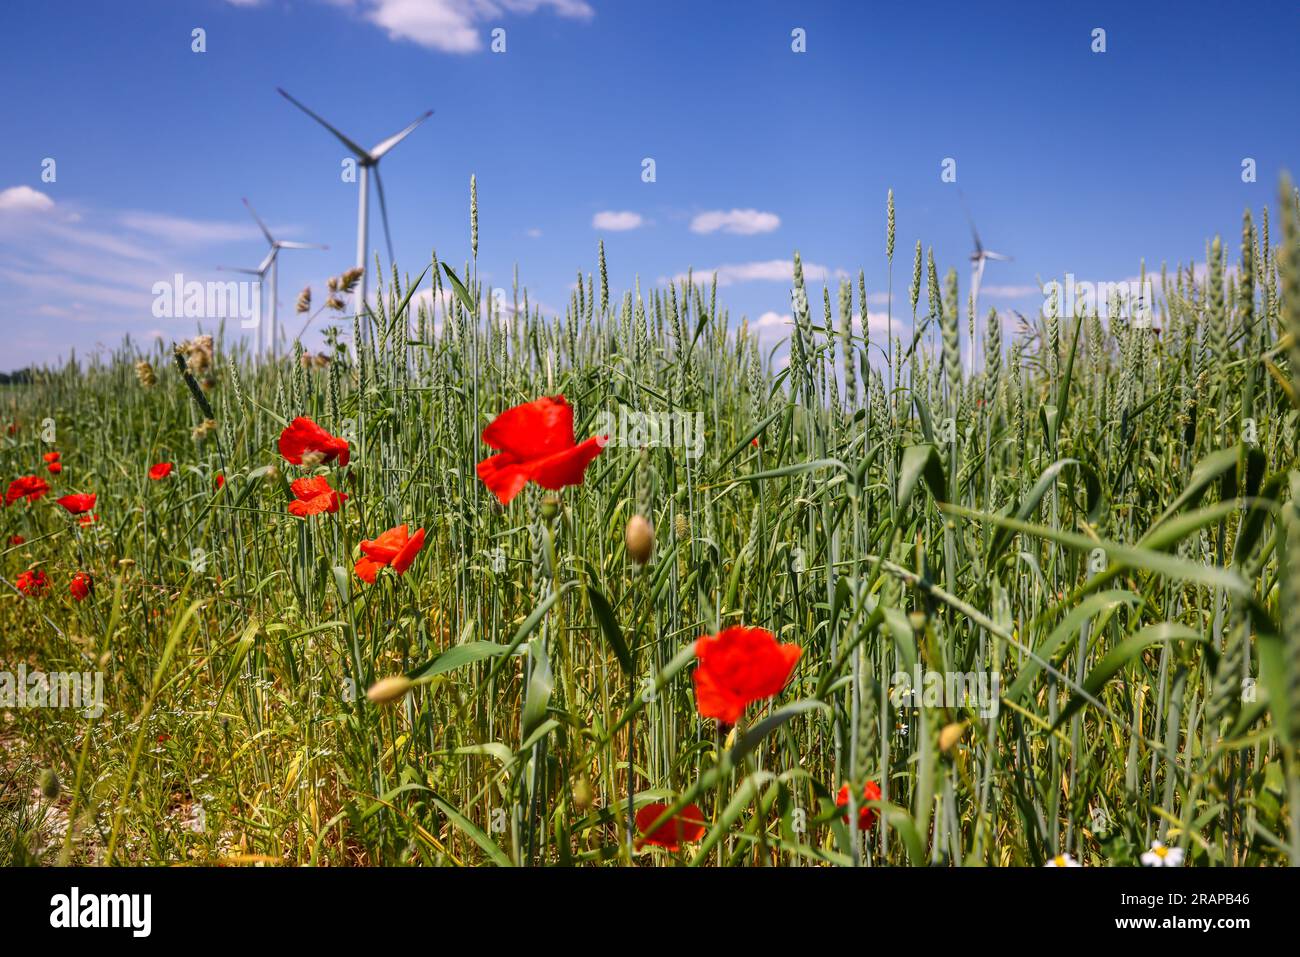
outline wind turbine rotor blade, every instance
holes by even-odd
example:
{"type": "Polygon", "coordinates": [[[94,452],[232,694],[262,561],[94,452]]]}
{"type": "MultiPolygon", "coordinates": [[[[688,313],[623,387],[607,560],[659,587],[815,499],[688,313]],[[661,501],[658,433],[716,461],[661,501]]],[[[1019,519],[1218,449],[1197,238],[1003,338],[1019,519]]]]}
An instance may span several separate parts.
{"type": "Polygon", "coordinates": [[[366,150],[350,139],[327,121],[290,95],[282,88],[277,87],[278,92],[296,106],[327,129],[360,159],[366,162],[371,162],[372,158],[366,150]]]}
{"type": "Polygon", "coordinates": [[[298,249],[308,249],[325,250],[330,249],[328,245],[317,244],[289,241],[278,241],[274,244],[279,248],[298,249]]]}
{"type": "Polygon", "coordinates": [[[217,266],[216,269],[220,271],[225,271],[234,272],[252,275],[261,275],[261,271],[257,269],[234,267],[217,266]]]}
{"type": "Polygon", "coordinates": [[[964,193],[959,188],[959,198],[973,238],[976,256],[982,254],[983,250],[982,244],[972,216],[971,216],[968,205],[965,200],[964,193]]]}
{"type": "Polygon", "coordinates": [[[985,260],[982,256],[978,261],[973,270],[971,296],[971,300],[975,307],[978,308],[979,295],[984,268],[985,260]]]}
{"type": "Polygon", "coordinates": [[[257,272],[259,275],[265,273],[276,259],[278,252],[278,247],[273,245],[270,251],[258,267],[257,272]]]}
{"type": "Polygon", "coordinates": [[[247,198],[245,196],[242,201],[258,225],[269,244],[274,245],[275,241],[266,225],[258,215],[247,198]]]}
{"type": "Polygon", "coordinates": [[[433,114],[434,110],[429,110],[402,130],[373,147],[369,154],[373,160],[377,161],[414,130],[419,125],[433,114]]]}
{"type": "Polygon", "coordinates": [[[395,262],[386,206],[386,200],[377,164],[373,169],[379,199],[384,230],[388,251],[390,265],[395,262]]]}
{"type": "Polygon", "coordinates": [[[984,255],[985,258],[996,261],[1012,261],[1012,257],[998,253],[985,250],[984,255]]]}

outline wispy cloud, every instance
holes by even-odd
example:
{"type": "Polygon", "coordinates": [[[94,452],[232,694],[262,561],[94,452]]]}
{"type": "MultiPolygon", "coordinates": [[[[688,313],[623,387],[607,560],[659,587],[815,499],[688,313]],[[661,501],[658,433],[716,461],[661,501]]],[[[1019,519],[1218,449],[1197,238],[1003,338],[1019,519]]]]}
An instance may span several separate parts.
{"type": "Polygon", "coordinates": [[[776,214],[752,209],[733,209],[728,211],[718,210],[707,211],[696,215],[692,220],[690,226],[691,231],[700,234],[707,234],[719,231],[740,235],[752,235],[773,232],[780,226],[780,218],[776,214]]]}
{"type": "MultiPolygon", "coordinates": [[[[121,224],[128,229],[178,245],[189,245],[257,240],[262,236],[256,225],[224,221],[200,220],[151,213],[129,212],[120,217],[121,224]]],[[[286,228],[276,228],[273,233],[277,239],[294,231],[286,228]]]]}
{"type": "MultiPolygon", "coordinates": [[[[213,269],[222,247],[236,241],[260,241],[260,234],[251,222],[194,219],[163,212],[107,210],[53,199],[26,186],[0,190],[0,284],[12,292],[5,303],[14,326],[25,333],[6,348],[5,365],[65,354],[73,344],[80,350],[100,332],[111,330],[113,338],[128,330],[137,335],[144,321],[152,322],[153,284],[172,281],[175,272],[196,280],[226,278],[213,269]]],[[[169,332],[176,337],[193,333],[193,319],[169,332]]]]}
{"type": "Polygon", "coordinates": [[[593,216],[592,227],[599,230],[614,231],[626,231],[635,229],[644,225],[644,219],[639,213],[628,211],[600,211],[593,216]]]}

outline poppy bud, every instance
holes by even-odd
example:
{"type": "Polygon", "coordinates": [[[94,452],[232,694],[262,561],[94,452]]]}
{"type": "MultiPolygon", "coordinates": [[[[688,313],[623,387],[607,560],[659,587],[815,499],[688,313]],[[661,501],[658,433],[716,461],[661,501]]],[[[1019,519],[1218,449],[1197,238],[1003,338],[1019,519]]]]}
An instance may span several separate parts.
{"type": "Polygon", "coordinates": [[[559,500],[557,496],[551,495],[547,495],[542,499],[541,506],[541,515],[545,520],[549,521],[553,519],[558,515],[559,509],[559,500]]]}
{"type": "Polygon", "coordinates": [[[371,703],[379,705],[391,703],[403,697],[413,685],[412,681],[404,675],[393,675],[381,679],[369,688],[367,692],[367,698],[371,703]]]}
{"type": "Polygon", "coordinates": [[[55,771],[51,768],[47,768],[42,772],[40,782],[40,789],[43,796],[52,801],[58,799],[61,789],[61,784],[55,771]]]}
{"type": "Polygon", "coordinates": [[[941,731],[939,737],[939,746],[941,751],[948,752],[960,739],[964,732],[965,726],[965,722],[956,722],[946,725],[941,731]]]}
{"type": "Polygon", "coordinates": [[[585,775],[578,778],[573,787],[573,799],[575,808],[581,811],[587,810],[594,801],[594,790],[585,775]]]}
{"type": "Polygon", "coordinates": [[[654,530],[646,518],[638,514],[631,517],[626,526],[625,533],[625,540],[628,555],[639,565],[645,564],[652,554],[655,542],[654,535],[654,530]]]}

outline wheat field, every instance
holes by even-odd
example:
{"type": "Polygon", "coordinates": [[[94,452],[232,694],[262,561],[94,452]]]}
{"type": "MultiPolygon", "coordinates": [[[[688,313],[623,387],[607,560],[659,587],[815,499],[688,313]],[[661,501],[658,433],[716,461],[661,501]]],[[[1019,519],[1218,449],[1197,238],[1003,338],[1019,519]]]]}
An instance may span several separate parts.
{"type": "Polygon", "coordinates": [[[0,661],[5,672],[100,676],[102,708],[6,707],[0,727],[0,863],[536,866],[1279,865],[1300,863],[1300,473],[1296,473],[1300,306],[1297,193],[1284,183],[1278,208],[1247,212],[1240,235],[1208,243],[1205,262],[1160,267],[1149,322],[1127,322],[1048,298],[1037,316],[972,316],[966,290],[918,247],[895,254],[893,195],[881,215],[889,256],[846,281],[806,282],[795,255],[792,322],[779,343],[729,313],[713,279],[611,290],[602,249],[560,318],[545,319],[520,288],[493,298],[477,278],[477,220],[463,261],[381,276],[372,315],[348,316],[341,301],[356,274],[336,278],[319,310],[305,292],[299,313],[328,328],[324,353],[288,341],[279,360],[256,359],[235,329],[203,328],[50,367],[0,393],[0,464],[9,499],[0,514],[0,661]],[[868,293],[888,291],[893,336],[865,323],[868,293]],[[522,442],[563,460],[564,481],[524,459],[522,442]]]}

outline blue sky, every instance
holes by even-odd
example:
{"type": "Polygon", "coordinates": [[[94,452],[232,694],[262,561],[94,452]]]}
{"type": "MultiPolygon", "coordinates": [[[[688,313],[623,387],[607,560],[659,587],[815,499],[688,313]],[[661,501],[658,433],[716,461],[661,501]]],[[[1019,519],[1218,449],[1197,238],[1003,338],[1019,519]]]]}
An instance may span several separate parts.
{"type": "MultiPolygon", "coordinates": [[[[187,279],[223,279],[215,265],[256,265],[266,249],[239,200],[246,195],[282,238],[330,244],[329,252],[289,251],[281,255],[280,314],[309,282],[320,302],[324,278],[352,264],[358,187],[340,180],[340,144],[274,92],[281,85],[365,145],[373,145],[431,107],[437,113],[382,162],[398,265],[417,274],[432,250],[457,265],[469,256],[468,180],[477,173],[481,214],[480,273],[489,284],[508,286],[514,263],[537,302],[562,311],[577,272],[594,270],[597,240],[604,237],[615,290],[721,268],[723,303],[778,338],[789,304],[788,261],[796,248],[818,277],[866,270],[869,292],[885,290],[885,191],[895,189],[898,217],[894,308],[904,311],[914,241],[933,245],[941,270],[957,265],[967,288],[970,241],[959,189],[989,246],[1016,258],[988,266],[981,304],[1038,309],[1037,282],[1070,273],[1095,281],[1133,277],[1143,256],[1150,266],[1203,257],[1206,238],[1221,231],[1236,252],[1242,208],[1275,204],[1279,171],[1300,168],[1300,129],[1295,122],[1300,8],[1266,3],[1217,12],[1208,4],[1017,4],[613,1],[607,0],[143,0],[117,3],[50,1],[6,11],[5,132],[0,152],[1,369],[117,344],[124,334],[177,338],[194,333],[193,320],[154,318],[152,284],[181,271],[187,279]],[[940,182],[941,162],[956,159],[957,184],[940,182]],[[1241,182],[1244,157],[1257,161],[1257,183],[1241,182]],[[1106,53],[1091,52],[1093,28],[1106,29],[1106,53]],[[491,30],[505,28],[506,52],[491,52],[491,30]],[[191,51],[193,28],[206,30],[206,53],[191,51]],[[641,181],[643,158],[655,159],[656,182],[641,181]],[[806,30],[806,53],[791,50],[793,29],[806,30]],[[43,159],[57,161],[55,182],[42,180],[43,159]]],[[[378,216],[372,218],[371,249],[383,249],[378,216]]]]}

